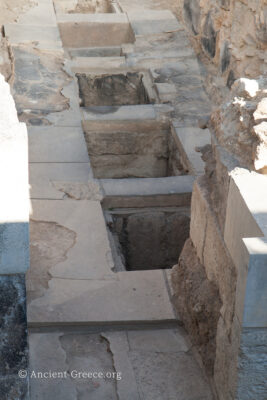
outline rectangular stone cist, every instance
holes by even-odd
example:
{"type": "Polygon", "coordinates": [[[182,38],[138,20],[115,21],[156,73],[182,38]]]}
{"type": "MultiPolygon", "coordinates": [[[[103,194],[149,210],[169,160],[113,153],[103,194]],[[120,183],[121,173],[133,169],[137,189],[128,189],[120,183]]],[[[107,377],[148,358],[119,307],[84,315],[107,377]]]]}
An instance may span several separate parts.
{"type": "Polygon", "coordinates": [[[83,121],[83,127],[88,151],[95,178],[113,179],[124,178],[153,178],[177,175],[182,175],[186,173],[182,168],[179,161],[179,155],[171,134],[168,123],[151,120],[144,121],[83,121]]]}

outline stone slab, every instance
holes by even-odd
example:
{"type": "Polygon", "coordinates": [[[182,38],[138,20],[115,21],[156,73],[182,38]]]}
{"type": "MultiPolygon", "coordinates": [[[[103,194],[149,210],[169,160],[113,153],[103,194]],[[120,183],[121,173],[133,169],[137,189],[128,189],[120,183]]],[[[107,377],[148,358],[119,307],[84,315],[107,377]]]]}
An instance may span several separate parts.
{"type": "Polygon", "coordinates": [[[121,46],[111,46],[109,47],[92,47],[86,48],[88,47],[82,48],[76,48],[78,49],[73,48],[69,48],[68,51],[72,58],[77,57],[120,57],[122,52],[121,46]]]}
{"type": "Polygon", "coordinates": [[[126,67],[125,57],[116,57],[76,57],[72,60],[71,65],[72,71],[75,73],[86,73],[94,70],[98,75],[101,70],[108,72],[112,69],[116,69],[115,70],[126,67]]]}
{"type": "Polygon", "coordinates": [[[49,333],[31,334],[29,339],[30,349],[30,374],[38,371],[43,372],[47,371],[60,372],[66,375],[62,378],[58,377],[56,378],[30,379],[31,395],[31,399],[50,400],[50,399],[65,400],[72,400],[77,398],[77,392],[82,400],[89,397],[93,400],[104,400],[110,398],[116,398],[116,378],[111,379],[99,378],[78,378],[77,373],[85,371],[89,373],[116,374],[112,362],[112,355],[108,350],[108,344],[99,334],[66,334],[59,332],[57,333],[49,333]]]}
{"type": "Polygon", "coordinates": [[[64,191],[64,184],[60,189],[60,184],[64,183],[69,185],[77,183],[86,185],[92,176],[92,174],[89,163],[29,163],[30,185],[30,197],[33,199],[50,199],[59,200],[68,197],[64,191]]]}
{"type": "Polygon", "coordinates": [[[177,176],[177,177],[130,179],[101,179],[100,183],[102,187],[104,197],[102,203],[103,207],[107,208],[118,207],[137,207],[170,206],[185,206],[190,204],[194,177],[190,176],[177,176]]]}
{"type": "Polygon", "coordinates": [[[81,108],[83,120],[84,121],[110,120],[132,120],[155,119],[156,117],[155,108],[151,105],[137,105],[135,106],[103,106],[95,107],[81,108]]]}
{"type": "Polygon", "coordinates": [[[57,25],[55,13],[52,0],[38,0],[26,13],[22,13],[19,17],[18,20],[18,24],[27,25],[36,25],[41,26],[39,25],[46,26],[52,25],[56,26],[57,25]]]}
{"type": "Polygon", "coordinates": [[[36,326],[46,324],[74,324],[90,325],[118,323],[128,323],[132,322],[139,323],[149,323],[175,321],[176,319],[171,305],[164,278],[161,270],[155,271],[121,272],[116,273],[117,280],[86,280],[52,279],[49,283],[49,287],[44,296],[31,302],[28,306],[28,324],[36,326]]]}
{"type": "Polygon", "coordinates": [[[168,329],[164,329],[160,330],[133,331],[128,332],[129,349],[133,351],[154,352],[172,353],[177,352],[187,352],[189,349],[188,345],[185,339],[186,336],[182,329],[178,330],[168,329]]]}
{"type": "Polygon", "coordinates": [[[74,388],[84,400],[90,395],[90,400],[105,400],[109,399],[124,400],[140,400],[144,399],[163,400],[177,399],[177,392],[180,400],[208,400],[212,399],[209,387],[191,353],[187,353],[185,347],[181,348],[176,345],[183,339],[180,331],[167,329],[153,329],[146,331],[105,331],[101,333],[74,332],[66,333],[62,332],[52,333],[35,333],[30,335],[30,371],[66,371],[66,379],[43,379],[38,387],[38,379],[31,380],[31,392],[34,399],[48,400],[56,395],[58,400],[72,399],[74,388]],[[112,373],[113,378],[105,379],[100,379],[96,377],[87,379],[70,379],[70,375],[76,371],[99,372],[104,375],[112,373]],[[171,352],[168,340],[174,346],[171,352]],[[134,339],[138,337],[138,343],[134,339]]]}
{"type": "Polygon", "coordinates": [[[129,347],[127,335],[127,332],[106,332],[101,334],[109,343],[110,350],[113,356],[115,371],[121,371],[122,375],[122,379],[117,381],[117,388],[118,400],[121,400],[129,398],[132,400],[141,400],[140,397],[139,392],[132,365],[128,356],[129,352],[129,347]]]}
{"type": "Polygon", "coordinates": [[[46,26],[45,29],[42,26],[36,25],[10,24],[5,24],[5,33],[8,38],[9,42],[13,45],[18,45],[28,43],[33,43],[36,48],[43,50],[50,50],[63,52],[61,41],[59,34],[58,28],[52,25],[50,26],[46,26]]]}
{"type": "Polygon", "coordinates": [[[30,127],[28,132],[29,142],[29,158],[30,162],[51,162],[55,163],[60,162],[66,163],[67,162],[88,162],[89,160],[85,142],[83,133],[81,128],[69,127],[30,127]]]}
{"type": "Polygon", "coordinates": [[[179,148],[182,154],[183,162],[184,166],[192,173],[198,175],[202,175],[204,172],[205,164],[201,157],[201,153],[196,151],[196,148],[204,146],[210,144],[211,140],[210,133],[208,129],[202,129],[194,127],[187,127],[181,128],[174,127],[173,133],[179,148]]]}
{"type": "Polygon", "coordinates": [[[170,10],[144,10],[140,11],[130,11],[127,13],[132,27],[136,35],[141,35],[158,34],[164,32],[168,32],[181,30],[181,27],[177,20],[170,10]]]}
{"type": "Polygon", "coordinates": [[[67,201],[47,200],[32,200],[31,229],[31,265],[28,276],[27,286],[33,286],[36,279],[38,286],[38,270],[41,276],[42,270],[48,269],[50,278],[71,279],[81,280],[86,279],[116,279],[116,275],[112,271],[113,265],[106,227],[101,207],[99,202],[83,200],[79,201],[71,200],[67,201]],[[46,253],[44,249],[50,246],[46,253]]]}

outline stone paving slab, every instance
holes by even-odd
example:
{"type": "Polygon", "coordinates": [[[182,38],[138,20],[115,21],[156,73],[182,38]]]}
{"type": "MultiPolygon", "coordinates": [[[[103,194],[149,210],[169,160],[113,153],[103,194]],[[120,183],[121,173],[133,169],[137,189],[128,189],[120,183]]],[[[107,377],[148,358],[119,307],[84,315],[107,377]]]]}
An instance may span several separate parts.
{"type": "Polygon", "coordinates": [[[144,322],[148,323],[176,321],[176,317],[174,314],[170,301],[163,273],[160,269],[154,271],[120,272],[113,275],[119,280],[86,280],[56,279],[54,278],[49,281],[49,287],[43,296],[32,301],[28,306],[28,324],[37,326],[44,324],[70,324],[74,325],[79,324],[96,325],[101,323],[106,324],[138,322],[144,322]]]}
{"type": "Polygon", "coordinates": [[[31,218],[33,226],[31,230],[31,242],[32,246],[31,259],[31,264],[28,276],[28,283],[32,278],[38,281],[38,277],[37,270],[41,274],[42,270],[49,270],[49,278],[74,279],[116,279],[116,275],[112,271],[113,265],[106,227],[101,207],[99,201],[89,201],[83,200],[79,201],[71,200],[67,201],[47,200],[33,200],[31,218]],[[47,255],[44,249],[48,243],[52,247],[47,255]]]}
{"type": "Polygon", "coordinates": [[[36,25],[41,26],[39,25],[45,26],[52,25],[56,26],[57,24],[56,18],[54,10],[53,1],[51,0],[38,0],[38,2],[35,2],[33,6],[27,12],[20,15],[18,19],[18,23],[20,24],[27,25],[36,25]]]}
{"type": "Polygon", "coordinates": [[[127,14],[132,27],[136,35],[143,35],[156,34],[164,32],[169,32],[174,31],[181,30],[181,27],[177,20],[170,10],[142,10],[142,12],[138,11],[129,11],[127,14]]]}
{"type": "Polygon", "coordinates": [[[58,200],[66,198],[66,194],[64,191],[64,185],[60,188],[60,184],[64,182],[70,185],[77,183],[87,185],[89,178],[92,178],[92,174],[89,163],[30,163],[29,166],[30,194],[31,199],[51,199],[58,200]]]}
{"type": "Polygon", "coordinates": [[[137,179],[133,178],[129,179],[101,179],[100,181],[103,191],[103,199],[102,204],[104,208],[121,207],[134,207],[177,206],[186,206],[190,205],[193,184],[194,180],[194,176],[179,176],[175,177],[153,178],[145,178],[137,179]]]}
{"type": "Polygon", "coordinates": [[[212,396],[207,382],[200,369],[189,350],[184,338],[185,332],[181,329],[153,329],[141,331],[129,331],[131,330],[97,333],[66,333],[62,332],[52,333],[30,333],[30,371],[66,371],[66,379],[30,379],[32,400],[38,399],[49,400],[54,397],[58,400],[76,400],[75,392],[79,394],[80,400],[139,400],[211,400],[212,396]],[[76,371],[113,373],[113,379],[102,379],[98,378],[86,379],[74,379],[76,371]]]}
{"type": "Polygon", "coordinates": [[[67,163],[65,162],[88,162],[89,160],[82,129],[77,127],[53,127],[50,126],[46,127],[29,127],[28,133],[29,143],[29,162],[52,162],[54,163],[59,162],[67,163]]]}
{"type": "Polygon", "coordinates": [[[118,70],[126,67],[125,57],[76,57],[72,60],[71,65],[72,71],[75,73],[86,73],[94,70],[97,75],[102,71],[110,72],[111,69],[115,69],[118,74],[118,70]]]}
{"type": "Polygon", "coordinates": [[[8,38],[9,42],[13,45],[25,44],[34,42],[34,47],[42,50],[59,51],[63,52],[63,50],[57,26],[45,26],[45,30],[42,26],[35,25],[11,24],[5,24],[5,33],[8,38]]]}

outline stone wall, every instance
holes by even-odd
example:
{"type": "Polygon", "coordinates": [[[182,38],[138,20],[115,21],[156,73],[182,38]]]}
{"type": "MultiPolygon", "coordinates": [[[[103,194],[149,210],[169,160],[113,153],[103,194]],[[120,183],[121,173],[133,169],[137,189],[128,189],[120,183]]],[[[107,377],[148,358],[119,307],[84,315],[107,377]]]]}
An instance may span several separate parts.
{"type": "Polygon", "coordinates": [[[267,46],[267,5],[265,0],[178,0],[180,15],[188,30],[195,49],[204,66],[206,89],[213,101],[209,126],[212,138],[211,145],[201,149],[203,159],[206,163],[205,175],[197,179],[194,188],[192,198],[190,236],[172,273],[172,280],[174,292],[174,303],[183,322],[201,356],[203,364],[212,381],[217,398],[221,400],[246,399],[264,400],[267,394],[266,379],[262,367],[266,361],[266,349],[262,343],[266,333],[266,315],[262,302],[266,297],[266,276],[267,258],[265,221],[267,212],[266,202],[267,184],[266,172],[267,156],[266,50],[267,46]]]}
{"type": "Polygon", "coordinates": [[[240,77],[245,76],[249,78],[254,78],[267,72],[266,58],[267,40],[267,5],[265,0],[179,0],[180,8],[183,18],[190,30],[197,44],[199,52],[204,53],[208,62],[213,64],[216,68],[218,73],[223,76],[229,87],[230,87],[234,80],[240,77]]]}

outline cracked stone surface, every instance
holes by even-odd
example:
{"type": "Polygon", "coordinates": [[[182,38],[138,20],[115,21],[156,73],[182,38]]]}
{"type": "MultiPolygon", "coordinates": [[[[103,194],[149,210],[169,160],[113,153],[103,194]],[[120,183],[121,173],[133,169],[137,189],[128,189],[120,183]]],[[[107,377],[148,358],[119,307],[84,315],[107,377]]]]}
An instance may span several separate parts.
{"type": "MultiPolygon", "coordinates": [[[[36,379],[30,375],[31,400],[173,400],[208,400],[212,398],[208,385],[192,354],[184,332],[179,329],[128,330],[127,323],[139,328],[141,323],[176,323],[177,319],[171,304],[165,275],[161,270],[114,273],[114,265],[101,205],[103,194],[92,173],[83,136],[79,103],[79,90],[69,60],[64,59],[56,18],[63,11],[103,11],[95,1],[74,1],[62,2],[49,0],[37,0],[35,5],[25,16],[20,16],[18,25],[8,26],[14,60],[13,92],[20,117],[30,128],[30,178],[32,203],[31,242],[31,267],[27,276],[28,300],[28,322],[32,330],[29,337],[30,351],[30,372],[35,371],[66,371],[66,377],[54,379],[36,379]],[[123,379],[76,379],[70,375],[71,371],[96,371],[121,375],[123,379]],[[111,331],[100,332],[100,328],[90,334],[89,325],[95,327],[110,325],[111,331]],[[76,132],[81,132],[79,146],[69,139],[76,132]],[[117,332],[115,327],[118,323],[125,329],[117,332]]],[[[152,119],[156,126],[160,118],[167,120],[172,112],[178,122],[191,124],[193,120],[207,112],[206,98],[203,93],[199,67],[184,33],[174,17],[164,11],[168,18],[162,21],[159,12],[145,12],[140,21],[135,11],[131,17],[136,30],[149,34],[137,37],[129,52],[123,44],[117,56],[125,55],[126,64],[134,73],[149,69],[158,88],[159,101],[164,104],[139,108],[113,109],[108,113],[93,109],[92,118],[119,118],[124,125],[126,118],[152,119]],[[169,27],[178,28],[178,32],[161,33],[169,27]],[[176,100],[174,113],[170,103],[176,100]],[[196,91],[197,97],[192,96],[191,91],[196,91]],[[157,36],[149,35],[157,30],[157,36]]],[[[138,0],[121,0],[123,11],[134,11],[141,5],[138,0]]],[[[144,0],[142,7],[164,9],[162,0],[144,0]]],[[[77,49],[77,54],[98,54],[98,50],[77,49]]],[[[116,145],[109,134],[109,146],[116,145]]]]}
{"type": "Polygon", "coordinates": [[[31,265],[28,272],[27,297],[29,303],[34,299],[42,296],[48,287],[48,282],[51,278],[50,269],[58,263],[63,262],[67,259],[68,250],[74,246],[76,241],[76,233],[54,222],[48,222],[32,220],[30,224],[31,246],[31,250],[30,254],[31,260],[31,265]]]}
{"type": "Polygon", "coordinates": [[[70,79],[66,73],[62,70],[63,64],[62,59],[57,56],[50,53],[30,48],[29,46],[12,46],[12,51],[15,62],[14,80],[13,87],[13,94],[18,112],[27,123],[34,125],[42,125],[47,123],[42,121],[49,113],[63,111],[69,107],[68,99],[61,94],[62,88],[67,85],[70,79]]]}
{"type": "Polygon", "coordinates": [[[185,332],[180,328],[174,330],[168,329],[141,331],[104,332],[99,334],[89,333],[34,333],[30,335],[30,344],[31,360],[30,371],[46,371],[48,365],[52,367],[54,371],[67,371],[66,379],[58,379],[57,385],[53,379],[42,379],[41,382],[31,378],[31,388],[32,398],[44,400],[54,398],[56,393],[56,400],[85,400],[89,398],[93,400],[166,400],[206,400],[213,399],[201,371],[189,350],[185,340],[185,332]],[[96,372],[103,373],[104,378],[77,378],[77,371],[96,372]],[[109,378],[112,374],[113,378],[109,378]]]}

